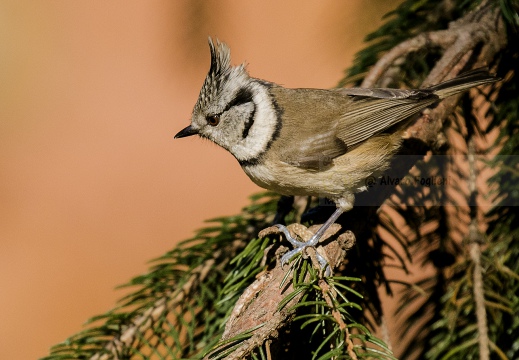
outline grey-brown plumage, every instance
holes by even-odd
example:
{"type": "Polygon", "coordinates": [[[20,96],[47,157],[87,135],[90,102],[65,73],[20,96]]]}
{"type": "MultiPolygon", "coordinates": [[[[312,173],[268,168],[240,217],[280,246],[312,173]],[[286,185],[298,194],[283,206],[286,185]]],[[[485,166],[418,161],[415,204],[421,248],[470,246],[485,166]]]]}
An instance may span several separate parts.
{"type": "Polygon", "coordinates": [[[364,184],[366,178],[380,175],[388,168],[391,158],[399,149],[407,120],[425,108],[447,97],[479,85],[493,82],[497,79],[481,68],[429,88],[413,90],[352,88],[348,89],[288,89],[270,82],[249,77],[244,65],[232,67],[230,63],[230,50],[225,44],[209,40],[211,55],[211,66],[192,114],[191,125],[179,132],[176,138],[197,134],[213,141],[233,154],[252,181],[262,187],[287,195],[308,195],[331,198],[337,205],[337,210],[308,243],[302,243],[289,237],[288,231],[280,226],[296,249],[284,257],[285,261],[306,246],[314,246],[327,228],[344,212],[353,208],[355,192],[367,190],[364,184]]]}

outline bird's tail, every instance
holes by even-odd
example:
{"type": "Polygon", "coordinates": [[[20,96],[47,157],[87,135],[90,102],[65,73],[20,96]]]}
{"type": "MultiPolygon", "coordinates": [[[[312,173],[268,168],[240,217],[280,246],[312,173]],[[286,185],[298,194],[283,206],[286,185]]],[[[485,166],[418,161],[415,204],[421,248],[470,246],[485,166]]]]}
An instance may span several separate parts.
{"type": "Polygon", "coordinates": [[[489,73],[488,68],[479,68],[466,72],[465,72],[454,78],[428,88],[426,89],[432,90],[434,94],[438,95],[440,99],[442,99],[466,90],[470,88],[484,84],[496,82],[501,79],[489,73]]]}

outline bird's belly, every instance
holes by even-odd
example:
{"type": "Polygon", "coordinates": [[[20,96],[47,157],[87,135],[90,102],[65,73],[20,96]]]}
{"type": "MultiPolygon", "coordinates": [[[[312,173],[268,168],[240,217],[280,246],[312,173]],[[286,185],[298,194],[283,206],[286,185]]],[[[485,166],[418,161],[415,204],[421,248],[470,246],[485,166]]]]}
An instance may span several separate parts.
{"type": "Polygon", "coordinates": [[[285,195],[299,195],[323,197],[334,199],[340,198],[346,193],[354,193],[362,190],[363,183],[348,175],[348,170],[335,166],[329,169],[320,171],[314,171],[293,166],[283,163],[277,163],[274,165],[262,164],[242,167],[251,180],[259,186],[272,191],[285,195]]]}

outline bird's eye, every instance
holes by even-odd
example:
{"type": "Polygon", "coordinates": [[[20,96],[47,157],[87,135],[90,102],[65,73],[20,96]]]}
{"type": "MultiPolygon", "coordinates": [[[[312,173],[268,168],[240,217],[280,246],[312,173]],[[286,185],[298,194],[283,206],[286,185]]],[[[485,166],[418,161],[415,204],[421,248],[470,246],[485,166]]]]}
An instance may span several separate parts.
{"type": "Polygon", "coordinates": [[[209,125],[213,126],[217,126],[219,124],[220,120],[220,115],[210,115],[212,116],[207,116],[206,119],[209,125]]]}

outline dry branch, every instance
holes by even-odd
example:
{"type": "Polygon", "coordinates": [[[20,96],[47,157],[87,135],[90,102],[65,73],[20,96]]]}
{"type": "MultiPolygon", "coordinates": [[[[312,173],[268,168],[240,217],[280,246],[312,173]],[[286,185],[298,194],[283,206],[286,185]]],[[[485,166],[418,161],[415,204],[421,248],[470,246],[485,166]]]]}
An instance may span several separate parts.
{"type": "MultiPolygon", "coordinates": [[[[285,281],[286,285],[281,285],[289,268],[283,268],[279,265],[272,270],[262,273],[253,284],[248,287],[237,302],[227,323],[222,340],[230,339],[251,329],[259,327],[251,338],[245,341],[230,355],[225,359],[241,359],[268,339],[277,337],[277,332],[289,322],[294,313],[291,309],[302,297],[303,293],[296,296],[280,310],[277,310],[281,301],[294,290],[290,280],[285,281]]],[[[327,240],[334,237],[341,228],[339,224],[334,224],[326,232],[320,240],[321,245],[317,249],[328,261],[332,269],[340,265],[345,257],[346,251],[352,247],[355,240],[353,234],[347,231],[340,235],[335,242],[327,240]]],[[[316,225],[308,228],[300,224],[292,224],[287,227],[292,235],[300,236],[305,242],[310,239],[320,226],[316,225]]],[[[279,228],[271,227],[260,232],[260,237],[272,234],[279,234],[279,228]]],[[[308,248],[308,256],[312,257],[313,248],[308,248]]],[[[316,260],[314,266],[319,267],[316,260]]],[[[209,354],[205,359],[211,359],[209,354]]]]}

